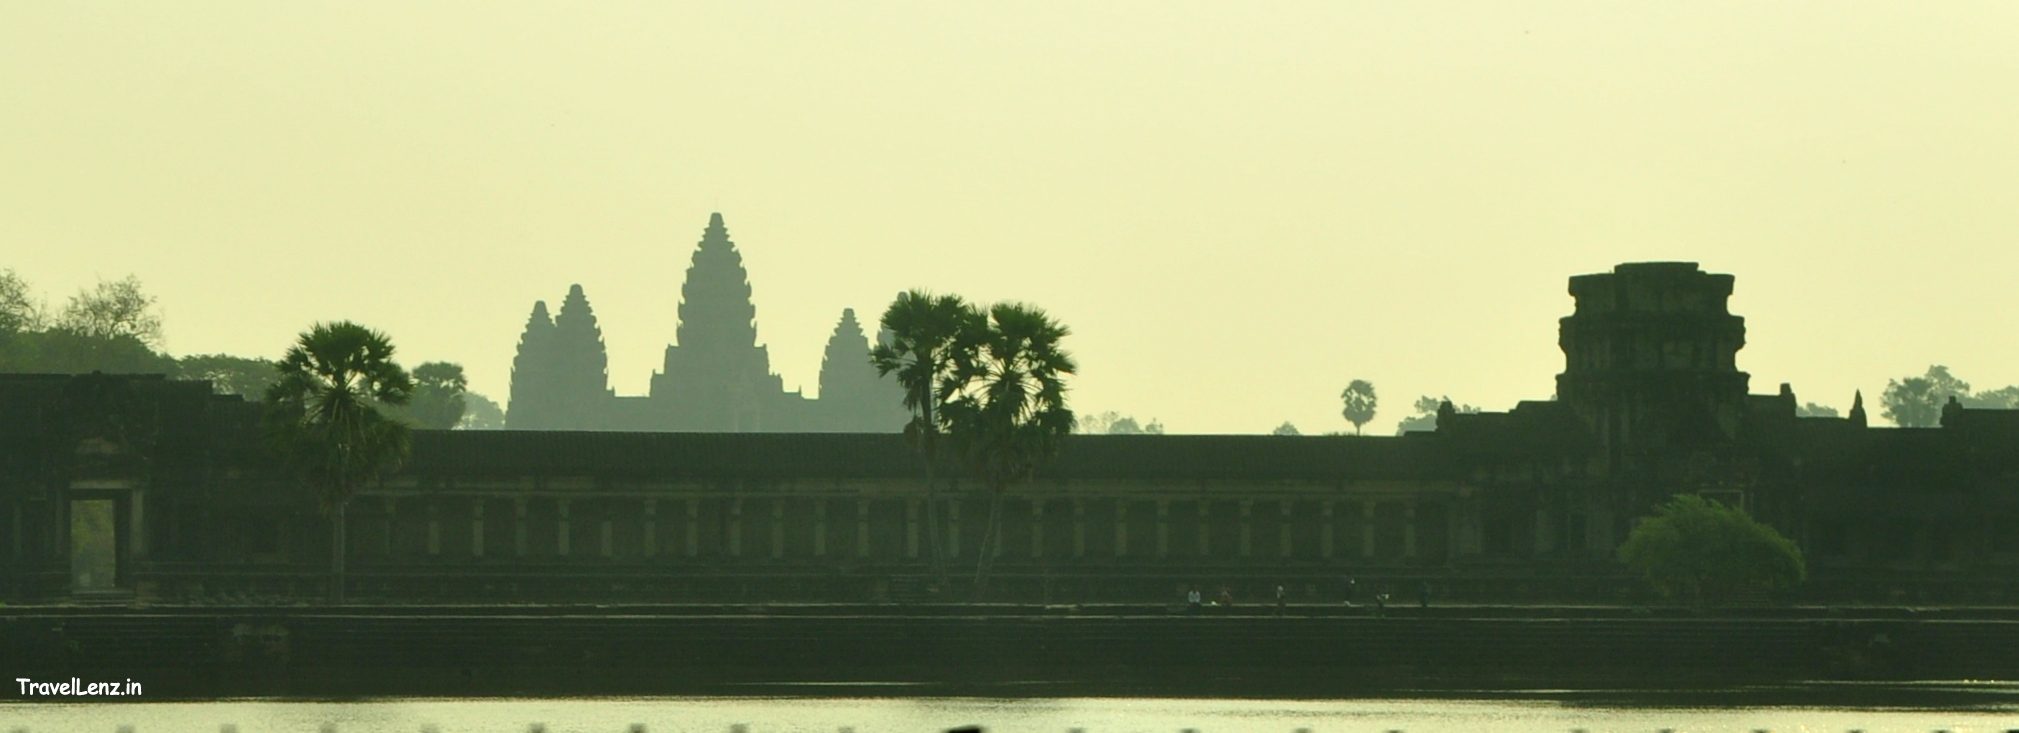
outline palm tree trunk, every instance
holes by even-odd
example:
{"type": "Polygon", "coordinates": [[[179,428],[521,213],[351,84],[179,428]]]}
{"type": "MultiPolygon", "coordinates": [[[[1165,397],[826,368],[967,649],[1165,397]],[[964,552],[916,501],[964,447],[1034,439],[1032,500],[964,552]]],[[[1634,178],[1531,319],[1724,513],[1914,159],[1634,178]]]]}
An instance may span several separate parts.
{"type": "Polygon", "coordinates": [[[976,600],[980,600],[986,590],[987,572],[994,556],[1004,492],[1001,488],[995,488],[992,492],[989,515],[982,540],[978,547],[978,558],[973,587],[973,595],[976,600]]]}
{"type": "Polygon", "coordinates": [[[934,459],[929,453],[926,458],[926,489],[924,493],[928,541],[928,551],[931,568],[938,586],[944,591],[948,582],[948,575],[941,546],[941,529],[934,488],[936,480],[934,473],[934,459]]]}
{"type": "Polygon", "coordinates": [[[344,604],[346,517],[347,501],[340,501],[336,505],[332,514],[331,565],[331,575],[330,598],[333,604],[344,604]]]}
{"type": "Polygon", "coordinates": [[[935,473],[936,455],[934,443],[937,429],[933,421],[932,405],[929,398],[922,403],[924,420],[927,431],[924,436],[925,446],[924,454],[925,466],[925,498],[929,561],[935,580],[942,593],[948,590],[948,573],[946,568],[940,540],[941,529],[938,517],[935,489],[936,480],[935,473]]]}

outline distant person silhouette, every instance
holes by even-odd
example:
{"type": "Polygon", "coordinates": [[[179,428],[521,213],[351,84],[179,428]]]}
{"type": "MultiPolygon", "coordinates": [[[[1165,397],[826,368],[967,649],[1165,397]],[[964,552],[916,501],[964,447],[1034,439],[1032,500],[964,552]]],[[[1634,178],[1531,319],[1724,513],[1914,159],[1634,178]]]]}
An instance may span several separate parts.
{"type": "Polygon", "coordinates": [[[1187,613],[1190,615],[1197,615],[1200,613],[1202,604],[1202,594],[1197,585],[1193,585],[1187,594],[1187,613]]]}

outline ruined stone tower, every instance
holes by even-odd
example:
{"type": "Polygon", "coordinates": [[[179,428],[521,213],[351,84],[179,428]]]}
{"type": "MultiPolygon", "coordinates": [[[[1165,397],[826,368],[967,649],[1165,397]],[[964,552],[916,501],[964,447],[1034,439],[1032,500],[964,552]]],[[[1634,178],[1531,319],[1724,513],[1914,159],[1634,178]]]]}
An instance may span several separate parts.
{"type": "Polygon", "coordinates": [[[1744,344],[1744,320],[1727,311],[1734,280],[1731,275],[1703,273],[1696,263],[1652,262],[1621,264],[1611,272],[1571,277],[1569,289],[1576,302],[1575,313],[1560,320],[1560,346],[1566,358],[1565,371],[1557,377],[1557,392],[1610,451],[1707,447],[1731,441],[1743,416],[1749,376],[1735,367],[1735,354],[1744,344]]]}

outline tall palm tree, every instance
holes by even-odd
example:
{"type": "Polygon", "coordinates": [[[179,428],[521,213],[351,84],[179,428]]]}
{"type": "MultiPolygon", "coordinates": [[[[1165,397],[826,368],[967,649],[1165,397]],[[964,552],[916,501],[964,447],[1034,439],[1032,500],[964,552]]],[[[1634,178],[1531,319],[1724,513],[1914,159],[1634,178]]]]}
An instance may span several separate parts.
{"type": "Polygon", "coordinates": [[[945,423],[943,407],[958,388],[956,365],[965,334],[973,334],[972,324],[981,319],[977,311],[958,295],[934,295],[921,289],[900,293],[880,318],[881,326],[892,334],[889,343],[877,345],[869,357],[881,377],[895,374],[905,393],[903,403],[912,414],[903,431],[924,457],[925,496],[930,562],[940,587],[946,586],[947,577],[940,539],[940,528],[935,497],[935,465],[938,459],[936,441],[945,423]]]}
{"type": "Polygon", "coordinates": [[[344,600],[345,514],[347,503],[362,485],[397,467],[409,453],[409,431],[404,423],[380,413],[379,405],[405,405],[415,387],[407,372],[393,361],[394,347],[383,333],[347,321],[316,324],[299,338],[278,364],[279,379],[267,392],[269,431],[284,461],[318,491],[323,512],[331,519],[331,600],[340,604],[344,600]]]}
{"type": "Polygon", "coordinates": [[[986,321],[971,323],[977,329],[967,348],[957,350],[957,382],[966,386],[945,408],[951,437],[991,494],[989,516],[979,550],[973,589],[978,597],[985,592],[988,567],[996,553],[1003,497],[1010,485],[1031,478],[1038,466],[1055,455],[1060,439],[1071,432],[1075,417],[1067,405],[1064,377],[1076,373],[1076,364],[1060,343],[1071,331],[1034,306],[1004,302],[990,307],[986,321]]]}

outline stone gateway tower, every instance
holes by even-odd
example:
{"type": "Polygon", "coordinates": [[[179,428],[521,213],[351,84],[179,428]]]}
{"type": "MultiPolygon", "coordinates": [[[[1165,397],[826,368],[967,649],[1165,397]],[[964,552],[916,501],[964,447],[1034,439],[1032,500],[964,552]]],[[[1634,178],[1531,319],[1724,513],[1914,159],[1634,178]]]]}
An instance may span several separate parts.
{"type": "Polygon", "coordinates": [[[1560,320],[1560,346],[1566,357],[1565,371],[1557,377],[1558,396],[1589,426],[1592,435],[1614,456],[1624,450],[1697,450],[1731,442],[1746,411],[1748,375],[1735,367],[1735,354],[1744,344],[1744,319],[1729,312],[1727,302],[1735,283],[1732,275],[1705,273],[1694,263],[1649,262],[1618,265],[1612,272],[1571,277],[1569,289],[1576,302],[1574,313],[1560,320]]]}

